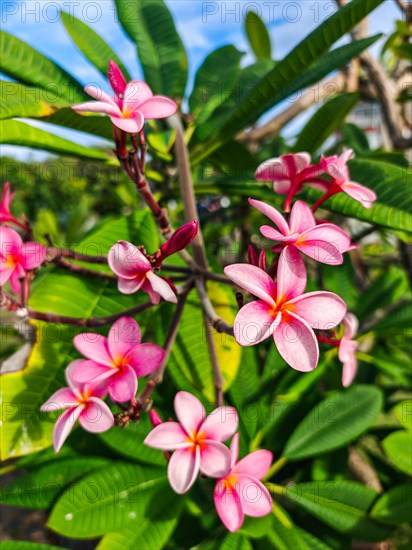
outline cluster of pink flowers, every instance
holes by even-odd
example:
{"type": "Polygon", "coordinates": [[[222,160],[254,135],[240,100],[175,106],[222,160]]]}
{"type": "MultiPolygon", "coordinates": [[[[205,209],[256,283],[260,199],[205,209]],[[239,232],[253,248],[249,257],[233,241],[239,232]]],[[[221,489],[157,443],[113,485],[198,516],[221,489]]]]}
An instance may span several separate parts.
{"type": "Polygon", "coordinates": [[[141,343],[141,332],[139,324],[131,317],[122,317],[112,325],[107,338],[97,333],[83,333],[74,337],[74,346],[85,358],[72,361],[66,368],[66,378],[68,386],[57,391],[42,405],[41,410],[45,412],[67,409],[56,422],[53,433],[53,444],[57,453],[72,429],[77,419],[85,430],[96,433],[105,431],[113,426],[114,420],[111,411],[102,399],[108,394],[113,401],[121,403],[134,399],[138,386],[138,378],[150,374],[160,366],[165,356],[165,352],[160,346],[150,343],[141,343]]]}
{"type": "Polygon", "coordinates": [[[202,403],[190,393],[182,391],[176,394],[174,402],[175,411],[178,421],[161,422],[157,414],[150,415],[155,426],[145,440],[145,445],[168,452],[174,451],[169,460],[168,475],[171,486],[179,495],[187,492],[193,485],[200,472],[205,475],[217,479],[214,492],[214,500],[217,511],[222,521],[229,531],[234,532],[242,526],[245,515],[256,517],[263,516],[271,512],[272,500],[269,492],[260,480],[266,475],[272,462],[272,452],[265,450],[258,450],[238,461],[239,443],[237,411],[232,407],[226,406],[218,407],[207,416],[202,403]],[[233,436],[230,450],[222,443],[233,436]]]}
{"type": "Polygon", "coordinates": [[[37,268],[44,262],[46,254],[46,250],[44,246],[35,241],[29,241],[23,242],[22,238],[19,233],[7,225],[14,225],[23,230],[27,233],[28,228],[27,224],[17,219],[11,212],[11,204],[15,194],[10,191],[10,186],[9,182],[5,182],[2,195],[0,202],[0,286],[4,286],[9,281],[11,290],[16,294],[20,295],[22,291],[21,279],[26,279],[27,286],[29,282],[29,272],[37,268]]]}

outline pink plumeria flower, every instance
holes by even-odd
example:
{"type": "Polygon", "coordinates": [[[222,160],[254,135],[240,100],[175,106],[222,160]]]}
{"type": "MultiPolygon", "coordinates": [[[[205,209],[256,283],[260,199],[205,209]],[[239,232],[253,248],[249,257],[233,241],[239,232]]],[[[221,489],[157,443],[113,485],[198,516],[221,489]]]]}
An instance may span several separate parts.
{"type": "Polygon", "coordinates": [[[311,371],[317,366],[319,355],[318,343],[313,329],[327,330],[340,323],[346,312],[346,306],[343,300],[334,293],[323,291],[304,293],[306,285],[306,269],[298,251],[295,247],[286,246],[280,255],[277,273],[277,285],[266,272],[255,266],[247,264],[236,264],[228,266],[224,269],[225,274],[235,283],[259,299],[251,302],[242,307],[235,318],[234,333],[237,342],[242,346],[253,346],[272,335],[280,355],[291,367],[299,371],[311,371]]]}
{"type": "Polygon", "coordinates": [[[21,286],[20,279],[26,277],[26,272],[37,268],[44,262],[46,254],[46,248],[39,243],[33,241],[24,243],[18,233],[13,229],[6,227],[0,227],[0,286],[3,286],[9,280],[11,288],[14,293],[20,294],[21,290],[21,286]]]}
{"type": "Polygon", "coordinates": [[[339,345],[339,354],[338,352],[339,359],[343,364],[342,381],[343,387],[348,387],[353,381],[356,375],[358,369],[358,365],[356,355],[356,351],[359,345],[354,339],[356,336],[358,328],[358,321],[355,315],[351,313],[347,313],[343,319],[344,334],[339,345]]]}
{"type": "Polygon", "coordinates": [[[40,408],[42,412],[49,412],[67,409],[58,419],[54,427],[53,434],[53,441],[55,452],[59,452],[64,442],[73,428],[76,421],[79,420],[81,426],[88,432],[97,433],[103,432],[108,430],[114,425],[114,418],[108,406],[102,399],[107,392],[102,384],[80,384],[73,379],[73,372],[82,360],[75,360],[67,366],[65,374],[69,386],[60,389],[53,394],[40,408]]]}
{"type": "Polygon", "coordinates": [[[285,204],[285,211],[289,213],[291,201],[294,195],[300,193],[305,184],[324,191],[328,188],[328,182],[318,177],[325,170],[319,164],[311,165],[311,155],[305,152],[285,154],[277,158],[273,158],[266,161],[259,165],[255,173],[255,178],[259,181],[269,181],[273,182],[274,191],[279,194],[288,195],[285,204]]]}
{"type": "Polygon", "coordinates": [[[332,184],[326,194],[328,196],[321,198],[322,202],[331,196],[342,191],[362,204],[366,208],[371,208],[372,204],[377,198],[376,194],[370,189],[358,183],[351,181],[347,163],[353,155],[353,149],[349,149],[339,156],[322,157],[320,165],[321,164],[326,172],[332,177],[332,184]]]}
{"type": "Polygon", "coordinates": [[[190,393],[181,390],[175,395],[174,406],[178,422],[164,422],[155,427],[145,439],[145,444],[151,447],[165,451],[174,451],[169,462],[168,469],[169,481],[174,491],[180,494],[187,492],[194,483],[200,471],[209,477],[223,477],[230,468],[230,451],[223,443],[235,433],[238,427],[238,416],[235,408],[226,406],[215,409],[208,417],[202,403],[190,393]]]}
{"type": "Polygon", "coordinates": [[[117,65],[111,62],[108,75],[109,81],[116,95],[110,96],[97,87],[91,85],[85,87],[86,93],[98,101],[88,102],[72,106],[73,109],[79,112],[95,112],[108,115],[115,126],[126,132],[134,134],[140,132],[144,125],[145,120],[165,118],[175,114],[178,105],[172,100],[162,95],[154,95],[148,85],[144,82],[135,80],[130,82],[124,87],[125,79],[117,65]]]}
{"type": "Polygon", "coordinates": [[[139,325],[134,319],[126,316],[116,321],[112,326],[107,338],[96,333],[83,333],[75,336],[73,342],[76,349],[89,360],[80,360],[73,372],[73,379],[80,384],[89,382],[100,383],[105,382],[109,394],[114,401],[121,402],[127,402],[135,396],[138,385],[138,378],[151,373],[159,367],[165,356],[165,352],[160,346],[150,343],[141,343],[141,333],[139,325]]]}
{"type": "Polygon", "coordinates": [[[141,289],[148,294],[153,304],[158,304],[161,298],[170,302],[177,303],[176,295],[170,286],[164,279],[153,272],[151,264],[144,254],[134,245],[125,241],[118,241],[110,250],[108,256],[108,264],[112,270],[118,277],[118,288],[121,293],[126,294],[132,294],[141,289]]]}
{"type": "Polygon", "coordinates": [[[271,240],[277,241],[283,244],[296,247],[299,251],[320,262],[332,265],[343,264],[342,254],[348,250],[351,244],[350,238],[347,233],[332,223],[323,223],[318,225],[309,207],[302,201],[296,201],[292,208],[289,222],[273,207],[263,202],[249,198],[249,204],[264,214],[277,226],[279,230],[267,225],[261,226],[260,230],[263,236],[271,240]]]}
{"type": "Polygon", "coordinates": [[[270,493],[260,480],[266,475],[272,462],[273,456],[271,452],[266,450],[258,450],[246,456],[238,462],[239,446],[239,434],[235,434],[231,444],[231,466],[229,472],[215,484],[214,499],[216,509],[220,518],[227,529],[232,532],[237,531],[243,524],[244,516],[259,517],[269,514],[272,509],[272,499],[270,493]]]}

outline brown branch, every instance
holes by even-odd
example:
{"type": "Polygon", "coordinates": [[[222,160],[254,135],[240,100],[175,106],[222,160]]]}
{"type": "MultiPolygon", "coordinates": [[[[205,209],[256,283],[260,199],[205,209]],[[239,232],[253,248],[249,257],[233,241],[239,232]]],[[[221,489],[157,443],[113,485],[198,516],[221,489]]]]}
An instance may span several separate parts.
{"type": "Polygon", "coordinates": [[[218,332],[227,334],[233,337],[233,327],[225,322],[222,318],[217,315],[211,302],[209,298],[203,281],[198,279],[196,282],[196,286],[199,297],[205,314],[208,319],[211,326],[218,332]]]}
{"type": "Polygon", "coordinates": [[[59,259],[55,260],[56,265],[57,265],[75,273],[93,277],[103,279],[117,281],[117,277],[115,275],[103,272],[96,271],[80,266],[71,263],[63,259],[59,259]]]}
{"type": "Polygon", "coordinates": [[[213,380],[215,391],[215,403],[217,407],[221,407],[224,403],[223,388],[223,377],[220,369],[217,355],[216,348],[212,332],[208,328],[208,319],[206,314],[204,310],[204,318],[206,335],[209,354],[212,366],[213,376],[213,380]]]}
{"type": "Polygon", "coordinates": [[[225,284],[231,285],[234,283],[223,274],[219,274],[205,270],[198,270],[194,268],[192,269],[188,267],[180,266],[174,266],[166,264],[162,264],[161,269],[166,271],[178,273],[185,273],[195,275],[202,275],[205,279],[209,280],[213,280],[225,284]]]}
{"type": "Polygon", "coordinates": [[[107,257],[103,255],[97,256],[92,256],[79,253],[69,249],[64,249],[52,246],[47,247],[46,261],[52,261],[57,260],[61,258],[69,258],[77,261],[81,261],[89,263],[98,264],[107,264],[107,257]]]}
{"type": "Polygon", "coordinates": [[[365,485],[371,488],[379,493],[383,493],[383,488],[376,472],[374,469],[354,447],[350,447],[349,452],[348,461],[348,465],[350,470],[355,477],[365,485]]]}

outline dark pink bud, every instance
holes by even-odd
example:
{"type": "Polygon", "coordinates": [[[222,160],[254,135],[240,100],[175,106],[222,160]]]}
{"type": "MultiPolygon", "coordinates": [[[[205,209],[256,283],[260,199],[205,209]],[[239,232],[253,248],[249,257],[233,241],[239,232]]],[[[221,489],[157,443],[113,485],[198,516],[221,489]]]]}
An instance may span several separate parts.
{"type": "Polygon", "coordinates": [[[170,238],[161,246],[160,251],[160,255],[157,261],[158,265],[167,257],[172,255],[177,252],[187,247],[193,240],[197,234],[198,230],[198,221],[193,221],[185,224],[176,230],[170,238]]]}
{"type": "Polygon", "coordinates": [[[116,63],[112,59],[109,63],[108,75],[108,79],[112,88],[116,95],[122,98],[127,84],[126,80],[120,69],[116,63]]]}
{"type": "Polygon", "coordinates": [[[266,271],[266,264],[267,266],[266,257],[266,253],[264,249],[262,249],[259,256],[258,267],[263,270],[266,271]]]}
{"type": "Polygon", "coordinates": [[[155,409],[151,409],[149,415],[150,420],[153,426],[155,427],[159,425],[163,422],[161,418],[155,409]]]}
{"type": "Polygon", "coordinates": [[[249,264],[256,266],[260,265],[259,264],[259,259],[258,255],[253,246],[254,245],[249,245],[248,250],[248,260],[249,264]]]}

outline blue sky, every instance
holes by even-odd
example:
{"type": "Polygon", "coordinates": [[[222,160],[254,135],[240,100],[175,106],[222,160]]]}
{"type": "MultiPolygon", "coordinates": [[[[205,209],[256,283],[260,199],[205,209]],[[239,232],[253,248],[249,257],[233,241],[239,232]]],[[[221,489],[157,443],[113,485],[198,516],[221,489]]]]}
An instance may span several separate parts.
{"type": "MultiPolygon", "coordinates": [[[[302,0],[298,1],[280,0],[255,2],[246,0],[207,1],[199,0],[166,0],[188,53],[190,71],[189,90],[196,70],[206,55],[219,46],[232,43],[240,50],[246,52],[242,62],[247,65],[252,59],[244,32],[244,17],[248,10],[258,11],[268,27],[272,42],[274,56],[279,59],[336,9],[334,0],[302,0]]],[[[122,59],[134,78],[141,78],[142,74],[137,59],[135,47],[126,36],[117,22],[113,0],[90,1],[86,0],[32,0],[26,1],[2,0],[1,5],[2,28],[34,46],[74,75],[84,84],[93,82],[103,86],[107,85],[102,77],[85,59],[68,36],[60,20],[59,9],[69,12],[84,21],[104,38],[122,59]]],[[[393,30],[393,21],[401,15],[393,0],[387,0],[369,17],[369,34],[380,32],[387,34],[393,30]]],[[[3,147],[3,154],[12,154],[24,158],[28,152],[21,148],[3,147]]],[[[79,142],[82,136],[77,133],[64,131],[59,134],[79,142]]],[[[297,121],[286,130],[289,135],[293,134],[302,121],[297,121]]],[[[131,16],[139,15],[133,11],[134,2],[130,1],[131,16]]],[[[376,54],[380,47],[375,46],[373,50],[376,54]]]]}

